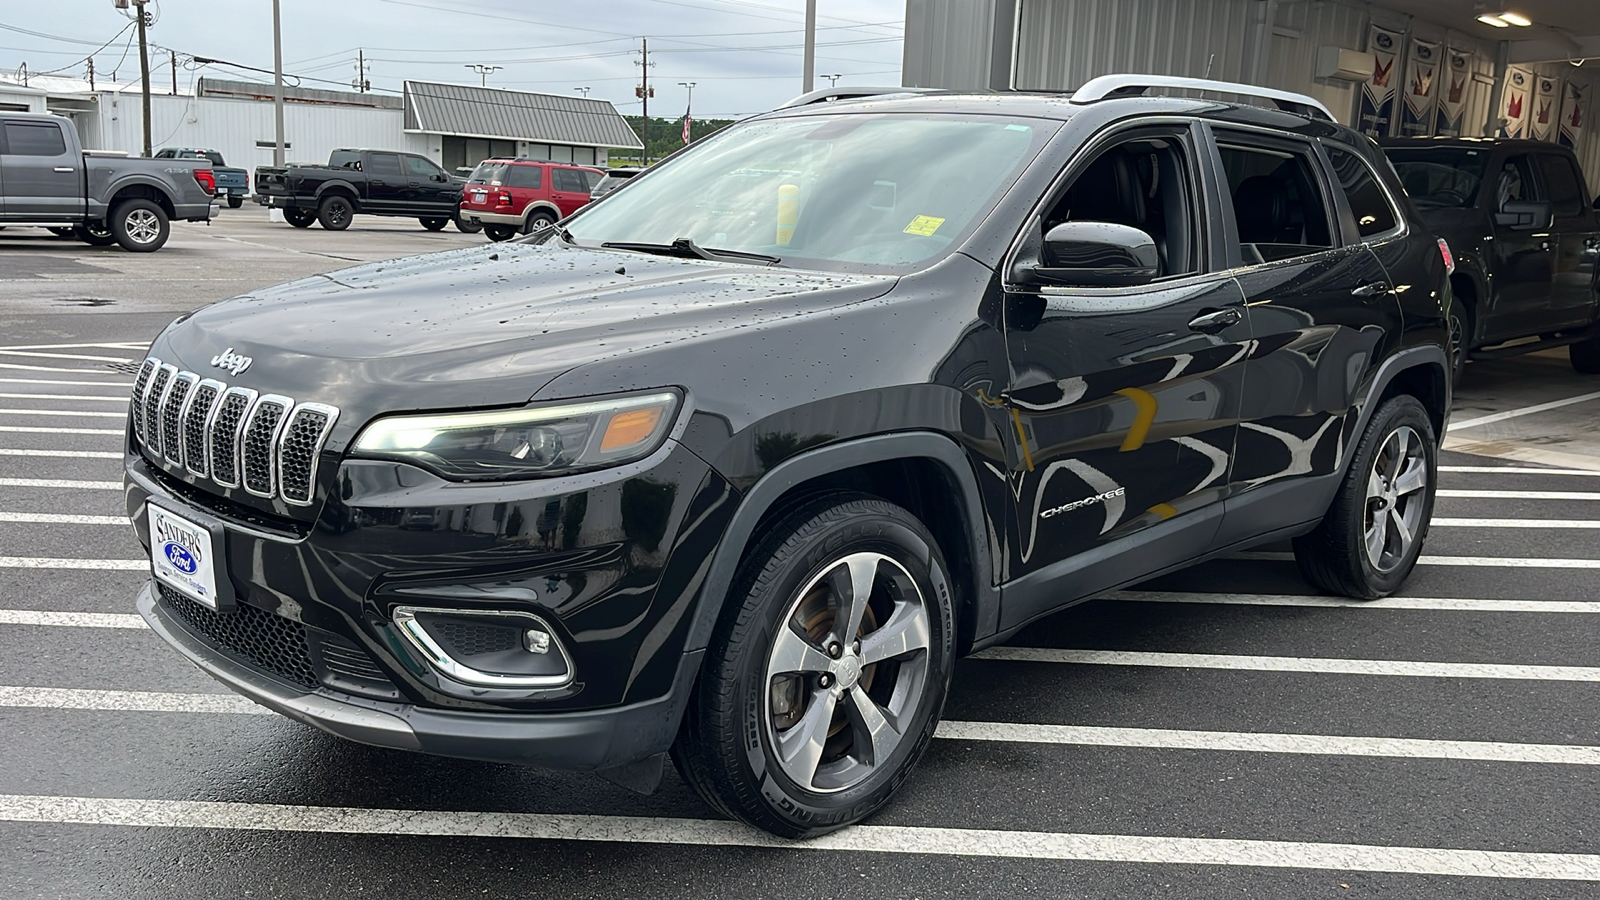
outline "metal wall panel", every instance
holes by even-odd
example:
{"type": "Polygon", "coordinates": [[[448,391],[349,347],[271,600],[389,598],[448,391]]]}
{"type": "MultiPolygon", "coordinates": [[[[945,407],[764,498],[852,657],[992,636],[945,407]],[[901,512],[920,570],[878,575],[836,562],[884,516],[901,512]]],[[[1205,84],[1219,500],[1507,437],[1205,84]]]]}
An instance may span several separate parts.
{"type": "Polygon", "coordinates": [[[976,90],[990,87],[990,72],[998,4],[1010,4],[1015,0],[908,0],[905,37],[903,47],[902,83],[907,86],[948,88],[960,90],[976,90]]]}
{"type": "MultiPolygon", "coordinates": [[[[257,143],[274,141],[273,104],[256,101],[186,96],[152,95],[152,150],[173,146],[201,147],[220,151],[229,165],[248,169],[272,163],[272,146],[258,147],[257,143]]],[[[295,103],[285,105],[285,136],[290,146],[286,155],[289,161],[325,163],[331,150],[342,147],[365,147],[385,149],[413,149],[402,129],[403,112],[398,109],[378,109],[342,106],[337,107],[295,103]]],[[[123,150],[137,156],[142,150],[142,130],[138,95],[103,95],[99,107],[97,149],[123,150]]]]}
{"type": "Polygon", "coordinates": [[[1204,77],[1209,67],[1211,78],[1236,81],[1244,77],[1245,47],[1253,0],[1036,0],[1022,0],[1018,33],[1015,87],[1025,90],[1068,90],[1098,75],[1116,72],[1204,77]]]}

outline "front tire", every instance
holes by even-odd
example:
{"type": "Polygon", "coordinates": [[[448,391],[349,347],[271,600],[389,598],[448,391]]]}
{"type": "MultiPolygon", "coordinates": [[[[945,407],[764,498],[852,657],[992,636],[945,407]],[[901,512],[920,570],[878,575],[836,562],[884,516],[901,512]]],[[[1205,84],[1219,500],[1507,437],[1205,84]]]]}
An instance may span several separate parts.
{"type": "Polygon", "coordinates": [[[920,760],[940,717],[954,663],[953,605],[947,566],[933,537],[911,513],[885,501],[857,495],[822,497],[800,507],[773,526],[742,562],[672,753],[681,774],[712,807],[782,837],[807,838],[857,823],[884,806],[920,760]]]}
{"type": "Polygon", "coordinates": [[[118,204],[107,223],[116,242],[125,250],[132,252],[154,252],[164,246],[170,235],[170,223],[163,209],[153,201],[146,199],[130,199],[118,204]]]}
{"type": "Polygon", "coordinates": [[[342,195],[331,195],[323,199],[319,205],[317,215],[318,222],[324,229],[332,231],[342,231],[349,227],[353,218],[354,208],[350,200],[342,195]]]}
{"type": "Polygon", "coordinates": [[[1304,578],[1323,591],[1359,599],[1377,599],[1397,590],[1413,570],[1425,540],[1435,499],[1437,467],[1437,439],[1429,416],[1417,398],[1404,395],[1388,400],[1376,411],[1359,444],[1332,506],[1314,531],[1294,540],[1294,555],[1304,578]]]}
{"type": "Polygon", "coordinates": [[[422,227],[431,232],[437,232],[442,230],[448,225],[450,220],[444,217],[423,217],[419,219],[422,227]]]}
{"type": "Polygon", "coordinates": [[[517,231],[513,226],[496,224],[488,224],[484,226],[484,232],[490,241],[497,242],[502,242],[510,239],[516,235],[517,231]]]}
{"type": "Polygon", "coordinates": [[[1575,344],[1569,345],[1569,360],[1572,367],[1575,371],[1585,374],[1600,374],[1600,335],[1575,344]]]}
{"type": "Polygon", "coordinates": [[[536,211],[529,214],[524,223],[522,230],[522,234],[530,234],[551,227],[556,221],[553,215],[546,211],[536,211]]]}

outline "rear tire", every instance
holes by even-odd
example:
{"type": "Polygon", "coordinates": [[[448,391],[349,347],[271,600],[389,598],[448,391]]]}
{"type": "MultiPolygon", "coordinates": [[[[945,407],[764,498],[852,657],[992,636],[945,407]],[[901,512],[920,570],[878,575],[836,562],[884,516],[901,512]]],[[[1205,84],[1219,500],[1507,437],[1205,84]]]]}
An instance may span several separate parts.
{"type": "Polygon", "coordinates": [[[347,197],[340,195],[331,195],[323,199],[319,205],[317,215],[318,222],[324,229],[332,231],[342,231],[349,227],[353,218],[354,210],[353,204],[347,197]]]}
{"type": "Polygon", "coordinates": [[[227,200],[229,208],[236,209],[242,208],[244,201],[244,197],[237,195],[230,195],[227,200]]]}
{"type": "Polygon", "coordinates": [[[431,232],[437,232],[443,230],[449,223],[451,219],[444,217],[422,217],[420,220],[422,227],[431,232]]]}
{"type": "Polygon", "coordinates": [[[317,212],[310,210],[292,207],[283,209],[286,222],[295,228],[308,228],[317,221],[317,212]]]}
{"type": "Polygon", "coordinates": [[[488,224],[484,226],[484,232],[490,241],[501,242],[509,240],[517,234],[517,230],[513,226],[498,224],[488,224]]]}
{"type": "Polygon", "coordinates": [[[116,242],[125,250],[132,252],[154,252],[164,246],[170,235],[170,223],[163,209],[156,203],[148,199],[136,198],[123,201],[117,205],[107,223],[116,242]]]}
{"type": "Polygon", "coordinates": [[[1323,591],[1359,599],[1378,599],[1398,589],[1414,568],[1425,540],[1434,503],[1437,477],[1437,438],[1426,410],[1416,398],[1403,394],[1381,404],[1361,438],[1335,499],[1315,531],[1294,540],[1294,555],[1304,578],[1323,591]]]}
{"type": "Polygon", "coordinates": [[[774,525],[744,559],[708,651],[672,754],[682,776],[713,808],[785,838],[807,838],[860,822],[885,805],[910,773],[932,737],[943,707],[954,663],[953,607],[948,569],[931,534],[910,512],[880,499],[833,494],[805,503],[774,525]]]}
{"type": "Polygon", "coordinates": [[[1569,345],[1569,360],[1572,367],[1575,371],[1585,374],[1600,374],[1600,336],[1596,336],[1579,343],[1569,345]]]}

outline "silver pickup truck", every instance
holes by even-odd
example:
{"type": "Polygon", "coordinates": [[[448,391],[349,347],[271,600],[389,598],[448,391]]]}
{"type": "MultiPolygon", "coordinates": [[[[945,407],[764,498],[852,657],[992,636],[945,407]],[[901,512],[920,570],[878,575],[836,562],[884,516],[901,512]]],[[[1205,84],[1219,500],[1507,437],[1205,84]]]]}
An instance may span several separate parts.
{"type": "Polygon", "coordinates": [[[74,124],[64,117],[42,114],[0,113],[0,225],[32,225],[72,234],[94,245],[119,244],[130,252],[150,252],[161,248],[168,240],[171,220],[207,221],[217,213],[214,176],[208,160],[130,158],[123,155],[82,150],[74,124]]]}

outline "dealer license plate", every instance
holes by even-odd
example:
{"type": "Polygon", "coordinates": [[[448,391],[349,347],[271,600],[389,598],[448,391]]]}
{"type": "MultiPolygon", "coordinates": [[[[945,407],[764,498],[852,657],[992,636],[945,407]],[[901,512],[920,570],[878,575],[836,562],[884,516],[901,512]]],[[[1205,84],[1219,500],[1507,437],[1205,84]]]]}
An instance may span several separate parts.
{"type": "Polygon", "coordinates": [[[230,609],[232,604],[231,590],[219,590],[219,580],[224,588],[229,587],[219,562],[224,540],[220,524],[204,524],[151,502],[147,506],[151,546],[152,571],[155,578],[210,608],[219,611],[230,609]]]}

